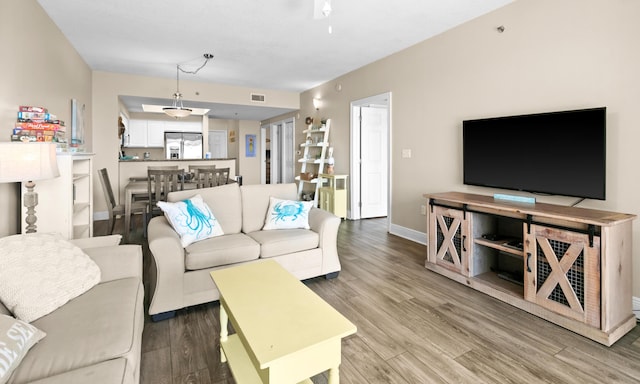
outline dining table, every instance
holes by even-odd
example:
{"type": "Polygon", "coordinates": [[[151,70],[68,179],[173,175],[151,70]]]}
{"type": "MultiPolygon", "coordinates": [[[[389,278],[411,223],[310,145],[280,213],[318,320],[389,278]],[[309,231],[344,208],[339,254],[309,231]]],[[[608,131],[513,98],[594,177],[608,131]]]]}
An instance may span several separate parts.
{"type": "MultiPolygon", "coordinates": [[[[134,178],[132,177],[125,187],[125,224],[124,229],[125,227],[124,236],[126,242],[129,238],[129,230],[131,222],[131,208],[134,197],[139,196],[148,196],[148,184],[145,178],[134,178]]],[[[197,185],[196,183],[188,182],[184,182],[184,190],[196,189],[197,185]]],[[[146,223],[142,224],[146,226],[146,223]]]]}

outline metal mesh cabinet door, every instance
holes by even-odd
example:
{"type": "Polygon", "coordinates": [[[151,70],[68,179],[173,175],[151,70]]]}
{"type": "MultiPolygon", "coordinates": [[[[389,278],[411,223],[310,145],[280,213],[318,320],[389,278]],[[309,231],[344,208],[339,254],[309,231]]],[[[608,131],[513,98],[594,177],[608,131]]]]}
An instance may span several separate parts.
{"type": "Polygon", "coordinates": [[[600,327],[600,237],[594,235],[590,241],[589,235],[565,230],[532,225],[529,234],[525,234],[525,299],[555,312],[595,327],[600,327]]]}
{"type": "Polygon", "coordinates": [[[428,262],[444,267],[467,276],[469,275],[469,263],[468,259],[469,251],[468,235],[470,232],[471,215],[467,214],[460,210],[434,206],[432,211],[429,212],[429,227],[428,262]]]}

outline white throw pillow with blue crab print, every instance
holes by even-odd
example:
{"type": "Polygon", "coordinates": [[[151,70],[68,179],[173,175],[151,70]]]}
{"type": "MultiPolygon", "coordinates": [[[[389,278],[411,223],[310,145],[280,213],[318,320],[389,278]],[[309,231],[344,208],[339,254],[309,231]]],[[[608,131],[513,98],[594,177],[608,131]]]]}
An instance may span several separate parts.
{"type": "Polygon", "coordinates": [[[279,199],[274,197],[270,197],[270,203],[266,218],[265,224],[262,230],[285,229],[297,229],[295,228],[309,229],[308,218],[310,209],[313,205],[313,202],[288,200],[279,199]]]}
{"type": "Polygon", "coordinates": [[[186,247],[195,242],[209,238],[224,235],[222,228],[210,209],[199,194],[189,199],[172,203],[161,201],[157,203],[174,229],[180,236],[182,246],[186,247]]]}

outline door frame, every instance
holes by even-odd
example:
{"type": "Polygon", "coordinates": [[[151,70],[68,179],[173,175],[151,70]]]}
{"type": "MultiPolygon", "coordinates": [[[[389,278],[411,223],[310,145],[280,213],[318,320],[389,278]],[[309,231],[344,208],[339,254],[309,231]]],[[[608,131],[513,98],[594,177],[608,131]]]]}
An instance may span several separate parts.
{"type": "Polygon", "coordinates": [[[270,183],[275,184],[280,177],[284,164],[281,164],[279,154],[283,147],[289,143],[284,143],[285,139],[284,131],[287,123],[291,122],[293,135],[291,141],[292,157],[293,174],[295,175],[295,119],[292,117],[262,125],[260,129],[261,151],[261,184],[266,184],[266,140],[269,139],[271,168],[270,183]],[[269,135],[267,135],[267,129],[269,129],[269,135]]]}
{"type": "Polygon", "coordinates": [[[364,106],[373,105],[386,107],[388,111],[387,118],[387,162],[387,229],[390,226],[392,215],[391,203],[392,199],[392,190],[390,186],[392,183],[392,160],[391,156],[392,140],[392,94],[390,91],[380,94],[353,101],[350,104],[350,157],[350,189],[348,219],[353,220],[357,220],[361,219],[360,209],[361,163],[360,159],[361,151],[360,125],[355,121],[354,108],[364,106]]]}
{"type": "Polygon", "coordinates": [[[261,125],[260,130],[260,137],[261,159],[261,164],[260,168],[261,178],[261,184],[266,184],[266,150],[267,130],[269,127],[268,123],[264,125],[261,125]]]}

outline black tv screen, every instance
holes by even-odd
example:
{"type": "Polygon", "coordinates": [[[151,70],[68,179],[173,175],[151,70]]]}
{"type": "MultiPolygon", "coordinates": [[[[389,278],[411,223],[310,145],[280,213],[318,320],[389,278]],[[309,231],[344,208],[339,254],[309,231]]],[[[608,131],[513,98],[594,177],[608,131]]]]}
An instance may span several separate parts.
{"type": "Polygon", "coordinates": [[[481,119],[463,121],[463,184],[556,195],[560,195],[605,200],[606,138],[606,107],[588,109],[481,119]]]}

